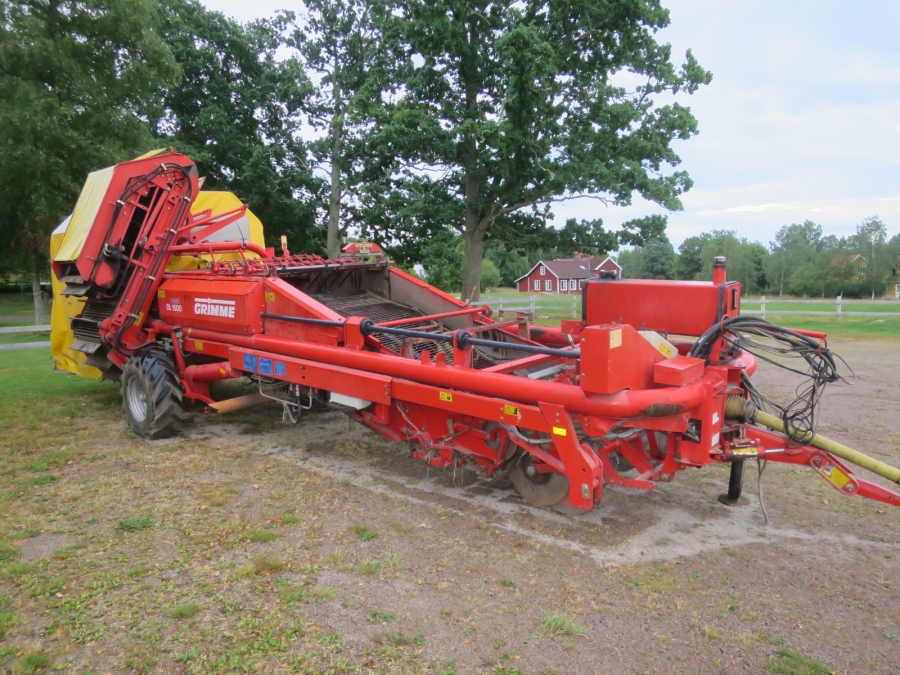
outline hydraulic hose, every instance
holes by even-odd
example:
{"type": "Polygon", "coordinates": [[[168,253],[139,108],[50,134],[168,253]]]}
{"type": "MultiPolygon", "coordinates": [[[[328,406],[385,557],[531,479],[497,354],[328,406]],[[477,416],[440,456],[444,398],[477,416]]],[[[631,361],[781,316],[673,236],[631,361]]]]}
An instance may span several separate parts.
{"type": "MultiPolygon", "coordinates": [[[[857,465],[900,485],[900,470],[887,464],[837,442],[821,436],[816,433],[804,439],[804,443],[830,453],[835,456],[857,465]]],[[[766,412],[758,410],[739,396],[729,396],[726,402],[726,417],[733,418],[744,417],[747,421],[761,425],[778,432],[785,433],[785,424],[783,420],[766,412]]]]}

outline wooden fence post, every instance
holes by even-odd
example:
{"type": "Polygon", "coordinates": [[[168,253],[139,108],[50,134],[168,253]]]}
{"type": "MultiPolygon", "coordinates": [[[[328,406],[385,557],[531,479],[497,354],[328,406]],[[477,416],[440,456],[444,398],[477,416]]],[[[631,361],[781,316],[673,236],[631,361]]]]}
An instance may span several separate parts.
{"type": "Polygon", "coordinates": [[[764,321],[766,318],[766,298],[763,294],[761,297],[761,317],[764,321]]]}
{"type": "Polygon", "coordinates": [[[573,295],[572,296],[572,316],[573,320],[577,318],[576,311],[577,304],[575,299],[579,296],[573,295]]]}
{"type": "Polygon", "coordinates": [[[836,311],[837,321],[841,323],[842,305],[842,296],[838,295],[836,299],[836,311]]]}
{"type": "Polygon", "coordinates": [[[531,295],[529,299],[530,300],[529,305],[530,319],[532,322],[535,321],[535,296],[531,295]]]}
{"type": "Polygon", "coordinates": [[[499,318],[502,322],[503,318],[503,302],[501,298],[499,302],[498,313],[499,318]]]}

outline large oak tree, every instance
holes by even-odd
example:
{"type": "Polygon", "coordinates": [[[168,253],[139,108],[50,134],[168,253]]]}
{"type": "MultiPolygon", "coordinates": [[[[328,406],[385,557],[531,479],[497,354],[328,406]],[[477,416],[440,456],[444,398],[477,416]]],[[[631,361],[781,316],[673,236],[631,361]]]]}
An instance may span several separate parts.
{"type": "MultiPolygon", "coordinates": [[[[404,244],[416,238],[425,240],[442,226],[454,226],[465,238],[463,298],[477,297],[484,246],[490,238],[504,242],[542,234],[552,217],[551,204],[585,195],[613,205],[629,205],[635,192],[669,210],[681,209],[680,195],[692,185],[686,172],[673,169],[681,162],[671,143],[697,134],[697,123],[689,109],[676,102],[658,104],[655,97],[693,91],[712,78],[688,51],[681,66],[673,64],[670,45],[658,43],[655,32],[669,24],[669,14],[657,0],[524,0],[515,4],[499,0],[395,0],[392,17],[407,49],[406,67],[397,70],[404,95],[379,133],[381,155],[403,159],[389,189],[373,188],[371,225],[404,244]]],[[[658,220],[630,223],[623,240],[636,243],[658,231],[658,220]]],[[[595,238],[606,236],[599,218],[577,225],[595,238]]]]}

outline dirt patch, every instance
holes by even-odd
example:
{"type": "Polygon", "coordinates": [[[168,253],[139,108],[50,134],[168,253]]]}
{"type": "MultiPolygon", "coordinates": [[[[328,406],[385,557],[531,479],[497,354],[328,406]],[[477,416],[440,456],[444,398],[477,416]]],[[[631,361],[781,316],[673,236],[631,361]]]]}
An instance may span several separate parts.
{"type": "Polygon", "coordinates": [[[24,540],[19,549],[19,554],[24,561],[32,561],[50,557],[55,553],[76,543],[76,538],[67,534],[51,533],[46,532],[24,540]]]}
{"type": "MultiPolygon", "coordinates": [[[[51,664],[80,672],[140,673],[327,672],[515,675],[553,673],[758,673],[784,649],[801,652],[839,673],[898,673],[900,647],[900,509],[840,495],[810,469],[771,464],[762,481],[771,522],[766,526],[758,505],[755,472],[748,466],[743,507],[727,508],[715,499],[727,485],[727,466],[687,471],[653,492],[608,488],[599,509],[577,518],[525,504],[503,481],[475,482],[471,476],[437,471],[408,456],[408,451],[335,413],[305,415],[297,426],[280,423],[280,410],[268,406],[221,418],[197,415],[183,438],[146,444],[130,435],[111,396],[98,394],[73,414],[70,401],[39,398],[57,419],[89,410],[63,439],[52,425],[18,430],[30,443],[0,454],[0,542],[9,539],[0,576],[0,671],[33,647],[36,635],[51,664]],[[53,483],[36,483],[34,466],[51,461],[63,443],[73,453],[53,483]],[[65,531],[17,541],[15,527],[65,531]],[[143,525],[127,532],[119,526],[126,517],[143,525]],[[14,555],[35,546],[24,562],[14,555]]],[[[894,414],[900,402],[900,345],[838,345],[860,375],[855,387],[833,387],[825,396],[820,416],[822,433],[900,465],[900,426],[894,414]]],[[[764,367],[755,382],[774,395],[789,397],[794,388],[764,367]]]]}

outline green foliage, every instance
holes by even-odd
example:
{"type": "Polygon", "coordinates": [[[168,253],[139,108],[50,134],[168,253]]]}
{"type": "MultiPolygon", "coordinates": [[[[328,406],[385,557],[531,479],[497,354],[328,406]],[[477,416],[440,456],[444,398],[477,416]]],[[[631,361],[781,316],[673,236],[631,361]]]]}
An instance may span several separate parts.
{"type": "Polygon", "coordinates": [[[465,236],[465,263],[461,282],[465,298],[477,291],[486,238],[522,247],[547,246],[549,239],[562,237],[563,248],[588,236],[598,248],[611,251],[616,240],[638,245],[655,221],[631,222],[624,230],[624,239],[605,231],[600,220],[567,223],[560,234],[547,229],[553,203],[583,195],[599,196],[615,204],[630,204],[634,192],[669,209],[681,209],[680,195],[692,185],[686,172],[667,170],[680,162],[670,143],[696,134],[697,124],[689,109],[677,104],[656,105],[654,94],[692,92],[712,78],[688,52],[681,68],[672,63],[670,46],[656,43],[655,32],[669,23],[669,13],[656,2],[623,1],[612,4],[581,0],[560,5],[544,0],[511,3],[494,0],[397,0],[390,27],[401,35],[413,67],[399,67],[396,73],[405,95],[390,108],[376,142],[404,160],[403,168],[394,172],[388,195],[377,200],[381,210],[399,207],[393,218],[370,219],[385,239],[389,228],[400,246],[427,247],[430,234],[450,225],[465,236]],[[630,70],[644,82],[631,89],[611,85],[610,74],[630,70]]]}
{"type": "MultiPolygon", "coordinates": [[[[377,132],[373,125],[381,117],[386,92],[392,90],[395,84],[390,72],[397,55],[391,33],[383,31],[389,6],[381,2],[369,0],[306,0],[302,20],[295,28],[288,42],[299,51],[307,72],[320,83],[313,90],[303,109],[309,122],[320,135],[310,144],[313,159],[329,172],[329,194],[327,198],[327,252],[330,258],[339,257],[343,236],[350,224],[359,224],[360,212],[356,207],[359,186],[366,181],[377,181],[384,171],[381,158],[372,152],[371,136],[377,132]]],[[[293,15],[286,13],[285,18],[292,19],[293,15]]]]}
{"type": "Polygon", "coordinates": [[[72,208],[88,172],[137,155],[149,148],[150,138],[145,120],[152,112],[155,95],[161,85],[174,83],[179,74],[175,61],[156,29],[159,22],[155,5],[149,0],[73,0],[64,3],[10,0],[0,5],[0,253],[16,270],[44,273],[49,233],[72,208]]]}
{"type": "Polygon", "coordinates": [[[498,287],[501,283],[501,277],[500,272],[495,263],[487,258],[481,261],[481,277],[480,281],[481,285],[481,291],[484,291],[489,288],[498,287]]]}
{"type": "Polygon", "coordinates": [[[200,605],[193,603],[179,606],[170,609],[168,613],[172,618],[179,619],[189,618],[199,613],[203,609],[200,605]]]}
{"type": "Polygon", "coordinates": [[[0,640],[9,634],[11,628],[15,623],[15,615],[10,609],[10,602],[8,598],[4,596],[0,596],[0,640]]]}
{"type": "Polygon", "coordinates": [[[282,234],[287,234],[292,250],[313,252],[321,246],[321,235],[315,227],[316,205],[321,184],[308,167],[306,145],[298,138],[299,117],[313,88],[297,58],[276,58],[287,23],[283,18],[242,24],[208,9],[195,0],[158,0],[163,19],[161,30],[167,44],[184,73],[181,84],[164,89],[153,124],[158,144],[171,144],[192,158],[206,179],[205,188],[234,191],[264,223],[270,241],[282,234]]]}
{"type": "Polygon", "coordinates": [[[671,244],[664,234],[655,238],[642,247],[636,247],[628,251],[623,251],[619,256],[618,263],[623,267],[623,277],[628,278],[661,279],[675,279],[676,261],[676,254],[671,244]]]}
{"type": "Polygon", "coordinates": [[[585,631],[584,627],[578,624],[571,618],[565,615],[554,613],[550,613],[541,618],[539,627],[535,634],[535,638],[550,637],[554,637],[560,635],[572,635],[579,636],[583,635],[585,631]]]}
{"type": "Polygon", "coordinates": [[[788,649],[781,649],[777,652],[780,658],[777,660],[771,660],[765,663],[764,667],[771,672],[777,675],[828,675],[830,671],[824,664],[807,656],[801,652],[788,649]]]}
{"type": "Polygon", "coordinates": [[[118,530],[125,532],[132,532],[153,527],[155,524],[151,518],[146,516],[133,516],[123,519],[118,525],[118,530]]]}
{"type": "Polygon", "coordinates": [[[246,533],[245,537],[248,541],[256,543],[267,543],[278,538],[278,534],[270,530],[258,529],[252,529],[246,533]]]}
{"type": "Polygon", "coordinates": [[[369,541],[373,540],[379,536],[378,532],[370,529],[364,525],[352,525],[349,529],[353,532],[363,541],[369,541]]]}
{"type": "Polygon", "coordinates": [[[443,228],[435,233],[431,240],[423,250],[422,264],[429,283],[443,290],[452,291],[460,290],[462,284],[462,270],[464,261],[463,246],[463,238],[455,234],[448,228],[443,228]]]}

